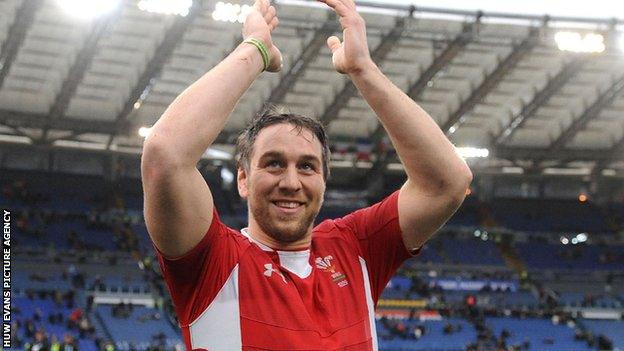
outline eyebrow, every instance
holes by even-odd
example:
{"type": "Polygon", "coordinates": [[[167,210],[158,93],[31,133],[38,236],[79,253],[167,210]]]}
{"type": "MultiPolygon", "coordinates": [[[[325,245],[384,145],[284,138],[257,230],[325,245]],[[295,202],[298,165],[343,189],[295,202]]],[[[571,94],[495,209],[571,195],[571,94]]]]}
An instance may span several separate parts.
{"type": "MultiPolygon", "coordinates": [[[[284,153],[277,151],[268,151],[266,152],[260,156],[259,160],[262,160],[268,158],[284,158],[284,153]]],[[[311,154],[303,154],[299,159],[299,160],[306,161],[310,162],[311,161],[320,163],[321,161],[318,156],[311,154]]]]}

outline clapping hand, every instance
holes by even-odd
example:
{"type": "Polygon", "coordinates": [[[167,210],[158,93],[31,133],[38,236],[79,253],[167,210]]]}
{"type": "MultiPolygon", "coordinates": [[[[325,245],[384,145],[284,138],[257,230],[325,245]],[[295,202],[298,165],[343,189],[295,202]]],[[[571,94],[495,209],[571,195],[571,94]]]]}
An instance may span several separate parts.
{"type": "Polygon", "coordinates": [[[367,42],[366,29],[364,20],[356,10],[356,6],[353,0],[319,0],[332,8],[339,17],[339,21],[343,30],[343,43],[337,36],[332,36],[327,39],[327,44],[332,53],[332,60],[334,67],[339,73],[346,74],[353,74],[358,73],[370,67],[375,65],[371,58],[367,42]]]}
{"type": "Polygon", "coordinates": [[[269,0],[256,0],[243,25],[243,39],[254,38],[260,40],[265,44],[269,54],[270,60],[266,71],[276,72],[282,69],[282,56],[280,51],[272,42],[271,34],[275,29],[279,23],[275,7],[269,4],[269,0]]]}

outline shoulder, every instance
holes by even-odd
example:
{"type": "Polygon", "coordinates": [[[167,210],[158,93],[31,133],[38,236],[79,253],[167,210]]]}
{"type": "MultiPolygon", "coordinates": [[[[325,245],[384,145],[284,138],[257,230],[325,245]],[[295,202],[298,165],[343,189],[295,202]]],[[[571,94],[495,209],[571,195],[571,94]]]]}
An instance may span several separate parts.
{"type": "Polygon", "coordinates": [[[314,243],[319,244],[323,246],[328,245],[332,246],[335,245],[345,245],[351,246],[356,243],[357,239],[352,227],[341,218],[336,219],[328,219],[323,221],[315,227],[314,226],[312,239],[314,243]]]}
{"type": "Polygon", "coordinates": [[[316,225],[313,229],[313,235],[318,238],[326,238],[339,237],[346,233],[351,231],[348,225],[344,222],[343,218],[338,218],[336,219],[327,219],[316,225]]]}

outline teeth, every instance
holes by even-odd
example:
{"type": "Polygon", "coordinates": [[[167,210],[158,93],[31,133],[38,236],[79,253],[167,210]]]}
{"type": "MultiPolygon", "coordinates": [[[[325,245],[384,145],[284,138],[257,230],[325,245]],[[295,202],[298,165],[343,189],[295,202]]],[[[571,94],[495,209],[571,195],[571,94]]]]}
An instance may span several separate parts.
{"type": "Polygon", "coordinates": [[[299,206],[299,203],[293,202],[276,202],[275,204],[280,207],[293,208],[295,208],[299,206]]]}

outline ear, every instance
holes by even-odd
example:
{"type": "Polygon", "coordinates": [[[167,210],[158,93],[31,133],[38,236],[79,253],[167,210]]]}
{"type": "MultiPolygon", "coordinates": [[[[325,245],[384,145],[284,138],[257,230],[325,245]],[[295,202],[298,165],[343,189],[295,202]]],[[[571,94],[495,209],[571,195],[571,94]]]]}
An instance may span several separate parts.
{"type": "Polygon", "coordinates": [[[237,186],[239,195],[243,198],[246,199],[248,195],[247,180],[247,173],[244,169],[243,167],[239,167],[237,171],[237,186]]]}

